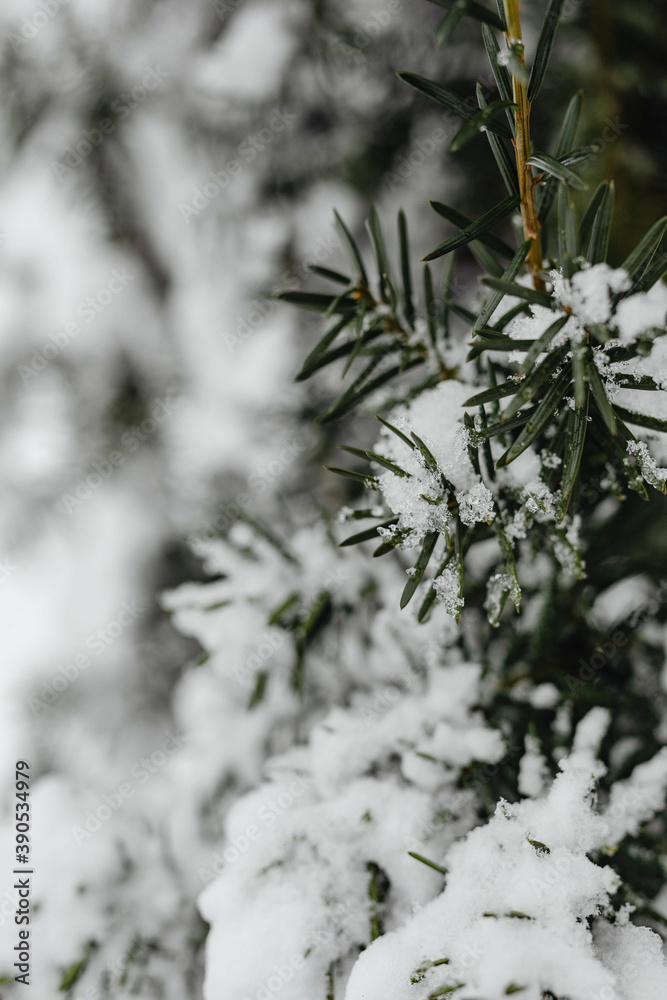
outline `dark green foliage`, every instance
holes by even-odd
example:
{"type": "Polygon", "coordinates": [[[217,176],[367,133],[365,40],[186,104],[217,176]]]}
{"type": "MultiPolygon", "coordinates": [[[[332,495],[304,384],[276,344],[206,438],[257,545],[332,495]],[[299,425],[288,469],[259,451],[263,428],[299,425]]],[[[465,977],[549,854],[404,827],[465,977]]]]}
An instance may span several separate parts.
{"type": "MultiPolygon", "coordinates": [[[[517,170],[510,141],[515,133],[516,95],[525,84],[529,105],[539,96],[565,0],[551,0],[528,77],[517,64],[518,54],[499,62],[501,16],[467,0],[436,0],[447,12],[438,32],[439,43],[449,37],[464,16],[481,21],[484,44],[499,95],[493,100],[478,85],[476,101],[466,100],[436,82],[412,73],[398,74],[404,82],[463,120],[451,146],[454,153],[484,129],[507,196],[474,220],[449,205],[432,200],[433,211],[458,229],[424,258],[427,263],[445,257],[439,295],[435,273],[424,267],[422,306],[415,297],[406,214],[398,215],[398,267],[393,264],[377,212],[372,207],[367,225],[373,256],[372,268],[365,263],[363,251],[341,218],[335,219],[354,278],[320,268],[315,274],[338,285],[335,293],[286,292],[285,300],[337,318],[308,356],[297,378],[301,380],[338,361],[345,361],[343,373],[351,382],[318,420],[324,424],[348,415],[361,404],[368,407],[375,392],[396,381],[395,395],[382,401],[383,411],[461,373],[448,361],[454,322],[468,326],[468,362],[475,365],[477,387],[464,404],[478,413],[462,414],[471,466],[487,485],[496,482],[496,470],[510,465],[529,448],[550,458],[542,478],[556,497],[554,523],[538,528],[570,561],[572,571],[581,576],[584,567],[565,530],[578,496],[581,476],[607,477],[646,497],[643,477],[660,490],[664,485],[640,466],[626,422],[655,431],[666,431],[667,421],[615,404],[611,387],[656,391],[651,376],[602,375],[601,357],[612,363],[650,353],[657,332],[644,334],[635,344],[616,345],[613,326],[591,322],[573,335],[569,308],[562,308],[539,274],[529,285],[523,274],[536,245],[534,235],[518,245],[507,237],[507,219],[519,209],[517,170]],[[485,273],[480,278],[488,293],[478,315],[459,300],[455,250],[471,254],[485,273]],[[513,319],[538,308],[553,310],[554,320],[535,338],[516,339],[503,332],[513,319]],[[428,376],[416,384],[410,373],[419,367],[428,376]],[[525,353],[518,365],[513,356],[518,350],[525,353]],[[507,297],[515,300],[498,316],[507,297]]],[[[582,108],[582,94],[576,93],[565,111],[553,152],[532,151],[525,162],[535,184],[537,217],[543,223],[557,201],[557,253],[547,262],[568,280],[584,268],[608,261],[615,195],[613,182],[603,182],[587,199],[580,218],[573,194],[588,187],[574,167],[598,152],[596,144],[574,146],[582,108]]],[[[482,525],[462,531],[453,487],[443,477],[427,443],[413,432],[408,435],[380,416],[383,426],[406,446],[419,451],[427,468],[442,477],[442,494],[421,499],[436,505],[446,501],[453,513],[452,531],[417,615],[421,621],[427,619],[436,597],[432,581],[453,567],[462,580],[464,552],[489,530],[482,525]]],[[[616,294],[612,307],[626,296],[651,287],[667,272],[667,255],[659,256],[667,218],[660,219],[622,263],[629,276],[629,288],[616,294]]],[[[517,605],[520,591],[512,545],[503,525],[519,509],[520,495],[505,488],[496,495],[497,515],[493,528],[508,583],[506,593],[517,605]]],[[[373,555],[392,553],[408,536],[388,510],[371,526],[340,543],[347,546],[377,538],[377,528],[392,528],[373,555]]],[[[420,540],[421,550],[400,598],[405,608],[424,581],[440,532],[430,531],[420,540]]],[[[377,451],[347,447],[347,451],[397,477],[410,478],[408,471],[377,451]]],[[[371,473],[332,468],[370,490],[380,486],[371,473]]],[[[543,502],[534,496],[527,527],[537,533],[543,502]]]]}

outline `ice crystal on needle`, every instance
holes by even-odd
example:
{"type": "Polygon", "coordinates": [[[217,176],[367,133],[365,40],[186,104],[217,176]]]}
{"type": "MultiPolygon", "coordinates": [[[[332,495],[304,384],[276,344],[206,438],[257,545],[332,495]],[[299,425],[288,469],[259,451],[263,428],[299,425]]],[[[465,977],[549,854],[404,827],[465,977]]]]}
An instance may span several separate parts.
{"type": "Polygon", "coordinates": [[[647,444],[643,441],[629,440],[627,447],[628,453],[633,456],[636,460],[643,478],[650,484],[659,489],[664,490],[667,479],[667,469],[659,467],[649,451],[647,444]]]}
{"type": "Polygon", "coordinates": [[[456,497],[459,504],[459,516],[462,523],[466,525],[470,525],[480,522],[491,523],[495,516],[493,498],[489,489],[480,481],[473,486],[470,490],[457,493],[456,497]]]}
{"type": "Polygon", "coordinates": [[[461,583],[460,578],[454,567],[447,566],[441,575],[433,583],[437,596],[444,606],[446,613],[455,619],[464,605],[464,601],[461,595],[461,583]]]}

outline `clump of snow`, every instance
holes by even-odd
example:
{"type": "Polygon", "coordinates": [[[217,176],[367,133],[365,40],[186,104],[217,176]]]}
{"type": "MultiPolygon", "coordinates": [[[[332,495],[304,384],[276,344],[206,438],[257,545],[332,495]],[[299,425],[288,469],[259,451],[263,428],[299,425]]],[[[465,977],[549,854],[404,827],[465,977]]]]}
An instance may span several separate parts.
{"type": "Polygon", "coordinates": [[[448,503],[459,503],[461,520],[468,524],[493,520],[493,497],[474,471],[467,452],[468,432],[462,425],[463,405],[470,389],[457,380],[446,380],[431,390],[423,393],[407,407],[401,407],[391,413],[388,420],[407,436],[413,432],[425,443],[437,464],[437,468],[430,468],[418,447],[413,449],[391,432],[385,429],[375,449],[410,474],[403,478],[389,471],[379,477],[381,491],[390,509],[399,516],[398,524],[391,534],[407,533],[407,544],[419,544],[428,531],[445,531],[452,518],[448,503]]]}
{"type": "Polygon", "coordinates": [[[491,523],[495,517],[494,504],[492,494],[481,480],[470,489],[456,494],[456,498],[459,505],[459,518],[464,525],[472,525],[479,522],[491,523]]]}
{"type": "Polygon", "coordinates": [[[667,286],[662,282],[658,282],[646,293],[637,293],[622,300],[617,306],[614,316],[614,325],[618,332],[618,336],[625,342],[631,342],[635,340],[642,334],[651,329],[664,329],[667,318],[667,286]]]}
{"type": "Polygon", "coordinates": [[[607,771],[596,758],[602,740],[611,722],[611,715],[608,709],[598,706],[589,711],[579,723],[575,731],[572,749],[569,759],[569,766],[588,770],[597,777],[602,775],[607,771]]]}
{"type": "Polygon", "coordinates": [[[196,638],[204,650],[203,662],[183,676],[176,693],[176,715],[180,726],[190,739],[180,758],[195,808],[203,807],[225,776],[243,790],[261,780],[261,761],[284,745],[285,726],[306,726],[320,719],[327,705],[347,702],[351,689],[358,690],[398,676],[401,688],[416,682],[406,663],[411,662],[415,670],[439,663],[444,649],[452,639],[441,619],[420,626],[412,616],[393,614],[397,591],[406,582],[399,564],[393,562],[371,563],[361,550],[332,548],[323,527],[303,528],[291,537],[288,550],[282,552],[245,523],[236,523],[225,539],[195,542],[196,549],[206,560],[207,570],[222,577],[203,584],[186,584],[164,596],[164,605],[172,611],[179,630],[196,638]],[[318,641],[310,644],[305,661],[303,694],[299,696],[294,685],[295,645],[293,623],[308,616],[324,596],[331,604],[331,623],[318,641]],[[365,593],[372,593],[373,615],[363,631],[350,627],[351,610],[363,611],[365,593]],[[261,699],[249,712],[248,708],[259,683],[263,684],[261,699]]]}
{"type": "Polygon", "coordinates": [[[308,742],[267,763],[268,783],[236,801],[226,821],[227,840],[202,872],[202,881],[211,883],[201,897],[201,911],[210,924],[205,1000],[261,995],[279,990],[286,1000],[323,1000],[331,969],[340,995],[360,945],[369,945],[379,926],[390,932],[410,919],[415,907],[425,906],[440,890],[443,876],[408,855],[411,850],[439,860],[449,846],[475,824],[475,791],[456,788],[461,769],[474,761],[498,762],[505,754],[504,742],[472,707],[479,697],[480,669],[470,663],[431,670],[421,683],[413,679],[409,688],[358,699],[349,709],[336,709],[314,729],[308,742]]]}
{"type": "Polygon", "coordinates": [[[446,613],[451,617],[458,619],[461,610],[464,605],[464,601],[460,593],[461,587],[461,582],[459,574],[456,568],[451,565],[447,565],[442,574],[434,580],[433,585],[438,599],[444,606],[446,613]]]}
{"type": "Polygon", "coordinates": [[[612,269],[607,263],[601,263],[585,268],[574,274],[570,280],[564,278],[560,272],[552,271],[550,275],[553,283],[553,293],[556,300],[562,307],[569,307],[583,325],[594,323],[603,324],[609,321],[612,311],[612,295],[627,290],[630,286],[629,274],[623,269],[612,269]]]}
{"type": "MultiPolygon", "coordinates": [[[[379,995],[385,1000],[411,1000],[415,995],[430,997],[449,994],[497,1000],[517,991],[530,1000],[540,1000],[546,993],[581,1000],[603,996],[612,1000],[637,1000],[664,995],[667,990],[667,966],[657,934],[629,923],[627,907],[617,915],[610,902],[620,883],[612,868],[594,863],[587,855],[622,838],[638,821],[660,807],[666,784],[665,759],[660,755],[628,779],[636,793],[634,800],[623,786],[613,786],[611,801],[622,798],[623,811],[611,805],[601,813],[595,810],[595,779],[590,769],[565,760],[547,795],[512,804],[500,800],[493,818],[451,848],[444,862],[449,871],[445,891],[399,930],[374,942],[359,958],[350,976],[345,1000],[362,1000],[379,995]]],[[[600,735],[602,716],[594,715],[581,732],[592,740],[600,735]]],[[[537,790],[535,750],[532,746],[524,780],[537,790]]]]}
{"type": "Polygon", "coordinates": [[[633,575],[613,584],[597,596],[593,606],[593,614],[596,624],[603,629],[610,630],[623,620],[649,602],[653,592],[653,587],[649,578],[642,575],[633,575]]]}
{"type": "Polygon", "coordinates": [[[612,269],[605,262],[585,267],[567,280],[559,270],[551,270],[550,275],[554,299],[560,310],[554,310],[535,304],[531,305],[528,314],[516,316],[507,326],[506,333],[513,339],[537,339],[558,319],[567,315],[567,321],[549,344],[549,350],[558,349],[569,342],[576,343],[583,339],[588,324],[607,324],[612,320],[613,296],[629,289],[629,277],[625,269],[612,269]]]}
{"type": "Polygon", "coordinates": [[[294,56],[296,38],[289,22],[287,5],[280,7],[261,1],[241,6],[228,31],[223,34],[217,46],[197,65],[195,77],[197,84],[205,90],[247,100],[265,99],[275,93],[287,66],[294,56]],[[249,71],[254,60],[263,68],[261,73],[249,71]]]}
{"type": "MultiPolygon", "coordinates": [[[[552,310],[540,305],[531,305],[527,313],[516,317],[507,325],[506,332],[513,339],[538,339],[559,317],[569,316],[564,325],[551,341],[547,350],[553,351],[567,344],[580,342],[585,335],[586,328],[593,324],[607,326],[613,336],[624,343],[632,343],[641,335],[655,331],[664,331],[667,318],[667,286],[659,281],[649,291],[615,299],[630,288],[630,277],[623,268],[613,269],[605,262],[591,266],[585,266],[568,280],[558,269],[550,272],[553,296],[559,310],[552,310]]],[[[596,365],[602,370],[641,374],[655,374],[659,385],[665,380],[659,364],[651,363],[647,366],[644,359],[633,359],[608,366],[608,357],[598,348],[595,352],[596,365]]],[[[613,393],[617,391],[614,384],[610,382],[609,391],[613,393]]],[[[521,360],[522,354],[518,352],[515,360],[521,360]]]]}
{"type": "Polygon", "coordinates": [[[629,908],[624,907],[619,912],[614,923],[604,920],[596,920],[593,926],[597,953],[604,964],[615,978],[616,995],[624,1000],[646,1000],[664,995],[665,989],[664,960],[660,938],[646,927],[637,926],[630,922],[629,908]]]}
{"type": "MultiPolygon", "coordinates": [[[[560,316],[551,309],[537,304],[532,304],[527,314],[521,314],[511,320],[505,331],[512,339],[528,339],[539,338],[560,316]]],[[[551,343],[551,348],[573,339],[579,339],[582,327],[572,315],[557,336],[551,343]]],[[[559,272],[554,272],[551,280],[556,280],[553,276],[559,272]]]]}
{"type": "Polygon", "coordinates": [[[494,626],[498,625],[500,618],[508,596],[513,593],[517,597],[515,584],[509,573],[496,573],[491,576],[487,582],[487,588],[486,599],[484,603],[484,607],[487,611],[489,620],[494,626]]]}
{"type": "Polygon", "coordinates": [[[531,693],[530,700],[531,705],[535,708],[542,709],[547,709],[554,708],[557,704],[559,700],[559,694],[558,690],[554,684],[549,682],[540,684],[533,688],[531,693]]]}
{"type": "Polygon", "coordinates": [[[658,489],[664,491],[664,485],[667,480],[667,469],[659,467],[650,452],[646,442],[632,439],[627,443],[627,450],[629,454],[635,458],[642,477],[651,485],[658,489]]]}
{"type": "Polygon", "coordinates": [[[616,782],[612,787],[601,830],[608,844],[617,844],[625,835],[637,833],[641,825],[663,808],[667,778],[667,746],[663,748],[653,759],[637,766],[627,780],[616,782]]]}
{"type": "Polygon", "coordinates": [[[528,735],[525,739],[525,751],[519,763],[518,790],[522,796],[536,798],[544,792],[550,776],[546,761],[540,750],[539,741],[533,736],[528,735]]]}

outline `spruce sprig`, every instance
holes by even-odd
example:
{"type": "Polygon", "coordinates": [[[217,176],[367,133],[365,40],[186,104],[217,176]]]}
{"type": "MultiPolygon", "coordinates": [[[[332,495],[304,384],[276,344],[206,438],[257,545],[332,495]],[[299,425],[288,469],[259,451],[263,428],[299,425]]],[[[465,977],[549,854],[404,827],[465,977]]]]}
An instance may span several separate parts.
{"type": "MultiPolygon", "coordinates": [[[[450,357],[452,316],[464,321],[471,335],[468,361],[475,364],[479,388],[464,404],[478,413],[465,416],[470,463],[485,485],[494,486],[497,471],[510,465],[530,448],[543,458],[542,479],[555,496],[554,514],[546,529],[555,551],[569,552],[570,567],[584,568],[566,532],[582,474],[625,485],[647,499],[644,482],[667,493],[665,481],[651,466],[628,424],[659,431],[667,431],[667,422],[615,403],[617,389],[655,390],[659,387],[649,374],[636,379],[608,368],[609,363],[645,356],[665,330],[649,331],[630,344],[618,342],[612,311],[626,296],[648,291],[667,273],[667,255],[659,255],[667,219],[657,221],[622,264],[628,276],[627,287],[613,295],[611,320],[604,323],[584,321],[555,291],[553,273],[565,284],[590,267],[607,264],[614,212],[614,184],[606,181],[591,194],[580,218],[570,192],[588,188],[575,167],[596,153],[594,145],[575,146],[583,95],[575,94],[567,108],[553,153],[533,149],[531,120],[549,65],[565,0],[551,0],[529,68],[523,39],[518,0],[501,0],[497,14],[478,3],[431,0],[448,10],[436,36],[439,44],[450,38],[463,17],[480,22],[484,46],[499,93],[491,102],[478,86],[477,97],[465,100],[435,81],[407,72],[398,76],[422,95],[461,118],[463,123],[451,146],[453,153],[485,131],[506,195],[474,220],[437,200],[430,203],[437,215],[456,230],[425,256],[423,303],[417,302],[413,283],[407,221],[401,209],[398,220],[399,265],[396,277],[377,212],[372,208],[367,224],[374,264],[368,269],[358,242],[338,214],[335,221],[354,277],[317,267],[317,275],[338,285],[334,293],[286,292],[278,297],[331,318],[332,324],[304,362],[296,380],[307,379],[320,369],[340,361],[352,382],[318,419],[328,424],[372,402],[377,391],[397,382],[397,397],[380,401],[381,412],[461,373],[450,357]],[[456,254],[466,248],[482,266],[486,300],[477,316],[459,298],[456,254]],[[503,332],[516,317],[541,309],[553,312],[553,320],[538,337],[517,340],[503,332]],[[498,229],[518,209],[523,241],[515,248],[498,229]],[[544,258],[543,233],[556,207],[557,246],[551,256],[544,258]],[[429,261],[445,260],[440,295],[436,295],[429,261]],[[512,354],[524,351],[519,367],[512,354]],[[483,407],[492,405],[490,420],[483,407]]],[[[543,502],[502,483],[495,489],[496,535],[505,567],[499,575],[505,588],[498,609],[510,593],[518,609],[519,592],[511,541],[501,527],[521,511],[530,530],[546,514],[543,502]]],[[[436,496],[422,495],[424,502],[449,505],[456,525],[457,550],[449,543],[434,580],[455,560],[461,578],[464,550],[489,532],[483,524],[462,534],[453,488],[436,496]]],[[[388,554],[407,540],[400,521],[383,514],[379,523],[344,540],[343,545],[361,544],[385,532],[375,556],[388,554]]],[[[402,594],[401,607],[405,607],[421,584],[439,538],[433,530],[419,540],[421,551],[402,594]]],[[[389,475],[408,476],[393,458],[365,449],[348,449],[389,475]]],[[[379,488],[374,473],[333,469],[368,487],[379,488]]],[[[425,621],[435,598],[432,581],[418,618],[425,621]]],[[[405,435],[381,416],[386,428],[409,442],[405,435]]],[[[424,456],[425,443],[412,436],[424,456]]]]}

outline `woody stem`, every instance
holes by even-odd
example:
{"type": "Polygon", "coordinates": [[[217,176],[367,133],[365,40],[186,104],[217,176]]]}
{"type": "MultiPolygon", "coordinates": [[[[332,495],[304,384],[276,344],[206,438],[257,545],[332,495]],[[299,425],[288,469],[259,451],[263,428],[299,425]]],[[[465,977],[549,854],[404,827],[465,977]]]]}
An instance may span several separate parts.
{"type": "MultiPolygon", "coordinates": [[[[531,154],[530,123],[530,115],[531,107],[528,100],[524,73],[518,74],[514,68],[512,72],[513,88],[513,98],[517,108],[515,112],[515,135],[514,142],[524,238],[532,240],[528,256],[528,261],[533,278],[534,287],[539,290],[544,290],[544,283],[540,275],[542,267],[542,250],[540,234],[540,228],[535,195],[535,185],[531,167],[526,163],[531,154]]],[[[521,24],[519,10],[520,0],[504,0],[505,17],[507,26],[506,37],[522,70],[525,66],[521,24]]]]}

